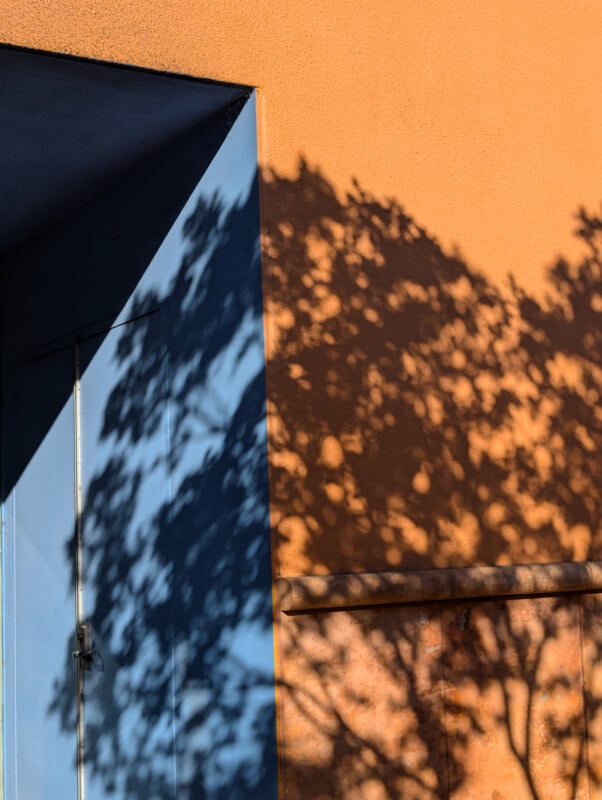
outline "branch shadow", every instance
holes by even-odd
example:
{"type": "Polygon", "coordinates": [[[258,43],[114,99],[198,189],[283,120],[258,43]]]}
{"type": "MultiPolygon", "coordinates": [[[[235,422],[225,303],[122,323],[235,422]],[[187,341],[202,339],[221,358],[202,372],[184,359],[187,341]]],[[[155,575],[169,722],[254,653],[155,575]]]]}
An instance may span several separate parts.
{"type": "MultiPolygon", "coordinates": [[[[275,790],[275,737],[270,556],[261,281],[258,241],[257,182],[244,199],[229,206],[217,197],[199,197],[183,226],[182,256],[165,293],[152,286],[136,291],[126,322],[104,335],[101,345],[93,338],[80,344],[87,365],[81,382],[84,462],[83,557],[86,612],[104,668],[85,674],[86,780],[89,797],[216,798],[271,797],[275,790]]],[[[57,678],[51,712],[59,715],[65,731],[75,729],[71,657],[67,657],[64,680],[57,678]]],[[[68,552],[75,570],[73,538],[68,552]]]]}
{"type": "MultiPolygon", "coordinates": [[[[269,215],[264,233],[270,496],[276,570],[284,575],[600,558],[600,307],[599,219],[582,212],[580,234],[591,252],[577,267],[561,261],[551,269],[548,295],[539,301],[513,282],[499,288],[442,247],[393,200],[380,201],[358,187],[342,200],[319,172],[302,161],[295,179],[267,173],[262,189],[269,215]]],[[[134,297],[135,323],[121,327],[106,344],[111,373],[100,416],[98,461],[88,478],[83,515],[90,617],[106,669],[88,678],[87,759],[93,797],[266,798],[275,792],[271,605],[264,362],[261,350],[262,304],[255,187],[246,202],[226,208],[218,198],[199,201],[185,222],[183,256],[165,294],[150,289],[134,297]],[[166,499],[154,490],[165,473],[172,489],[166,499]]],[[[280,771],[288,800],[369,800],[487,796],[494,798],[583,798],[602,781],[588,754],[597,751],[601,696],[595,680],[602,639],[596,620],[596,599],[578,596],[282,615],[279,619],[280,771]]],[[[67,730],[74,726],[71,682],[57,681],[52,709],[67,730]]]]}
{"type": "MultiPolygon", "coordinates": [[[[598,559],[600,555],[600,315],[601,304],[600,219],[581,210],[577,233],[588,249],[576,266],[561,259],[550,268],[545,296],[536,298],[511,278],[501,287],[472,269],[458,253],[448,254],[394,199],[379,200],[357,186],[343,199],[318,171],[301,161],[295,179],[268,173],[264,189],[269,217],[266,231],[270,461],[270,494],[278,572],[293,575],[598,559]]],[[[591,598],[575,596],[363,610],[280,617],[282,687],[280,693],[285,794],[292,798],[372,798],[483,797],[504,798],[585,797],[601,788],[597,767],[587,756],[598,747],[599,700],[592,682],[601,653],[591,598]]]]}

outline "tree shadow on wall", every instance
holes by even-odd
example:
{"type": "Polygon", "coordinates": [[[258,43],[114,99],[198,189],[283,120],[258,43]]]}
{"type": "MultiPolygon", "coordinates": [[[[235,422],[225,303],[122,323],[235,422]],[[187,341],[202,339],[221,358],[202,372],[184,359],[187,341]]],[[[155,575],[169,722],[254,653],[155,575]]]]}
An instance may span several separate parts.
{"type": "MultiPolygon", "coordinates": [[[[321,174],[302,162],[295,180],[268,174],[264,190],[271,215],[266,229],[270,462],[270,494],[279,570],[282,575],[597,559],[601,552],[600,499],[602,418],[598,409],[601,386],[601,222],[581,211],[578,232],[589,252],[577,266],[561,260],[550,270],[546,295],[538,301],[512,280],[500,287],[470,268],[459,255],[449,255],[393,200],[381,201],[357,187],[342,200],[321,174]]],[[[595,686],[600,648],[596,597],[481,602],[280,616],[284,787],[290,798],[406,798],[490,796],[496,798],[580,797],[602,786],[593,753],[600,749],[600,697],[595,686]]]]}
{"type": "MultiPolygon", "coordinates": [[[[94,669],[85,673],[85,760],[88,798],[210,798],[214,800],[276,796],[272,611],[265,416],[265,377],[256,180],[245,198],[230,204],[201,194],[169,246],[171,277],[165,290],[165,264],[160,263],[156,278],[136,290],[125,322],[98,341],[83,341],[79,347],[88,366],[81,380],[83,476],[83,586],[86,611],[98,652],[94,669]],[[101,408],[94,428],[94,403],[101,408]]],[[[66,663],[65,678],[57,681],[52,711],[59,714],[65,731],[74,731],[73,663],[66,663]]]]}
{"type": "Polygon", "coordinates": [[[602,700],[599,688],[602,641],[599,624],[600,598],[596,596],[573,600],[565,597],[436,604],[299,615],[282,623],[284,678],[282,685],[283,769],[285,796],[292,798],[370,798],[409,799],[491,797],[497,800],[541,800],[555,796],[572,800],[596,796],[602,786],[600,771],[602,700]],[[580,650],[584,652],[583,672],[580,650]]]}
{"type": "Polygon", "coordinates": [[[274,178],[266,183],[266,208],[281,210],[267,230],[269,324],[273,341],[268,373],[272,464],[271,497],[278,528],[282,574],[360,570],[575,560],[601,557],[602,531],[599,522],[601,476],[599,399],[601,370],[599,223],[583,214],[580,235],[590,247],[590,255],[574,268],[562,260],[550,271],[548,297],[539,303],[516,285],[498,288],[456,256],[450,256],[393,201],[380,202],[358,188],[341,203],[323,177],[302,164],[297,181],[274,178]]]}
{"type": "MultiPolygon", "coordinates": [[[[517,286],[495,287],[456,256],[450,256],[393,201],[379,201],[358,188],[342,201],[323,177],[303,163],[295,180],[268,174],[263,188],[270,217],[265,234],[270,492],[278,569],[285,574],[597,558],[600,548],[600,335],[597,317],[600,296],[599,221],[582,214],[582,232],[591,255],[575,268],[561,261],[551,272],[549,298],[538,302],[517,286]]],[[[270,591],[263,358],[256,356],[262,321],[258,253],[253,250],[251,201],[227,209],[216,200],[199,202],[185,223],[181,259],[165,293],[148,290],[135,296],[135,324],[118,329],[110,346],[113,374],[99,428],[98,452],[103,454],[87,483],[84,512],[88,610],[106,670],[87,677],[87,766],[92,798],[269,798],[275,793],[270,591]],[[166,470],[173,489],[166,500],[153,493],[156,470],[166,470]],[[169,448],[160,443],[169,416],[169,448]],[[144,519],[138,512],[154,496],[144,519]]],[[[578,798],[586,784],[602,786],[591,756],[602,743],[600,703],[595,680],[602,639],[596,620],[597,598],[546,598],[281,616],[282,779],[286,798],[365,800],[476,796],[546,798],[551,780],[563,797],[578,798]],[[583,747],[589,731],[589,767],[583,747]]],[[[58,682],[54,707],[67,731],[74,728],[72,679],[58,682]]]]}

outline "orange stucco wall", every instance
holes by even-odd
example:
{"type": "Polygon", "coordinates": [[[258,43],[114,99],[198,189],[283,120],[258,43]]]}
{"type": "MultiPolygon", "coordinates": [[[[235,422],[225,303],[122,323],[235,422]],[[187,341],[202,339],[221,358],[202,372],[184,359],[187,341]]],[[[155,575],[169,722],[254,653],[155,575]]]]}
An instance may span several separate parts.
{"type": "MultiPolygon", "coordinates": [[[[206,0],[5,0],[0,15],[0,39],[12,43],[259,86],[265,283],[268,336],[270,479],[276,572],[297,574],[588,559],[602,557],[600,478],[602,359],[599,315],[602,309],[599,221],[582,219],[582,237],[573,236],[575,211],[582,205],[595,214],[602,196],[602,5],[596,0],[522,0],[294,2],[206,0]],[[574,266],[557,264],[551,282],[544,272],[562,252],[574,266]],[[500,288],[509,271],[519,284],[500,288]],[[551,305],[538,301],[548,290],[556,299],[551,305]]],[[[602,779],[597,761],[601,726],[599,598],[494,601],[281,617],[280,640],[282,794],[291,800],[364,800],[490,797],[496,800],[602,797],[602,779]]]]}

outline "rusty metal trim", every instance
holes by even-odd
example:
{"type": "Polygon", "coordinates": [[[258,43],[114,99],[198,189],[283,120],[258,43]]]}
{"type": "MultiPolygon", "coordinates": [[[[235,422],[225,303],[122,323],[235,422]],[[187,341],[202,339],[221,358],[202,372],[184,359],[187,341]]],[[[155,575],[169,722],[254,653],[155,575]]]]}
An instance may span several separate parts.
{"type": "Polygon", "coordinates": [[[486,566],[346,574],[281,577],[276,579],[276,596],[279,609],[284,612],[308,612],[325,609],[337,609],[390,604],[424,603],[436,601],[498,597],[551,595],[560,593],[602,591],[602,561],[585,561],[495,566],[486,566]]]}

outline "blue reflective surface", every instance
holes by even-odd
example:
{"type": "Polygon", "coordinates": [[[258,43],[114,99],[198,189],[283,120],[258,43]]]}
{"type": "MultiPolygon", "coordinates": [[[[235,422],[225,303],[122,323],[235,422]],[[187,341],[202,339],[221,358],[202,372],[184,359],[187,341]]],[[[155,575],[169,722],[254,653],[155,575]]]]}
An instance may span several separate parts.
{"type": "MultiPolygon", "coordinates": [[[[210,166],[117,316],[111,331],[86,336],[80,345],[84,369],[81,384],[83,498],[84,605],[101,658],[96,670],[85,674],[86,778],[88,800],[139,798],[207,798],[211,800],[277,797],[264,364],[254,98],[245,106],[210,166]]],[[[33,680],[22,686],[7,674],[6,695],[16,697],[16,707],[7,710],[7,725],[19,725],[37,703],[42,702],[45,716],[36,735],[42,748],[49,731],[57,731],[57,741],[74,741],[73,600],[67,599],[70,621],[49,631],[48,647],[56,654],[43,689],[33,680]]],[[[69,513],[73,514],[73,467],[64,471],[49,449],[40,475],[23,472],[12,495],[35,505],[45,473],[61,471],[69,513]]],[[[72,589],[72,517],[58,520],[54,559],[47,564],[66,599],[72,589]]],[[[56,435],[72,455],[73,426],[68,403],[64,425],[56,435]]],[[[22,556],[24,576],[14,575],[17,594],[34,569],[31,557],[22,556]]],[[[72,756],[68,767],[56,760],[46,768],[57,777],[73,770],[72,756]]],[[[19,520],[10,523],[6,541],[22,537],[19,520]]],[[[36,608],[21,615],[35,625],[40,612],[36,594],[36,608]]],[[[17,618],[10,639],[31,623],[17,618]]],[[[7,728],[8,736],[19,743],[28,734],[7,728]]],[[[28,798],[50,796],[32,784],[28,798]]],[[[71,783],[52,796],[72,797],[71,783]]],[[[26,779],[17,765],[10,780],[26,779]]]]}
{"type": "MultiPolygon", "coordinates": [[[[5,506],[6,519],[4,599],[5,651],[5,758],[7,781],[6,797],[33,800],[46,796],[76,797],[75,738],[73,731],[65,730],[51,707],[58,679],[75,702],[75,673],[71,664],[65,675],[64,645],[73,643],[75,601],[71,547],[74,524],[74,495],[73,404],[68,400],[28,465],[5,506]]],[[[43,385],[72,376],[73,364],[69,354],[63,351],[33,364],[23,366],[14,372],[13,393],[14,403],[10,418],[16,431],[38,413],[44,401],[43,385]]]]}

